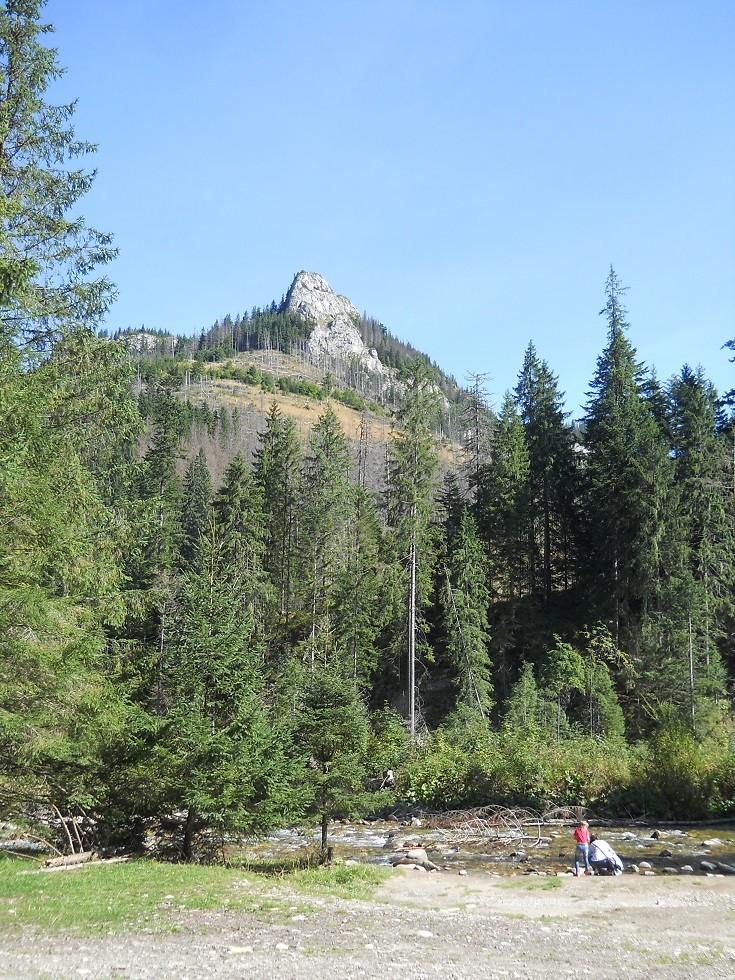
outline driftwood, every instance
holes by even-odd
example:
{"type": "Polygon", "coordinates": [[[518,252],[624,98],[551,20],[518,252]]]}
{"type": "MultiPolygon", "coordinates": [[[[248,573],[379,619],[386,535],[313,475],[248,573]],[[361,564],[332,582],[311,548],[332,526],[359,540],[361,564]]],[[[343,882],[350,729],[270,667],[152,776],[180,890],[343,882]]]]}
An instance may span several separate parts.
{"type": "MultiPolygon", "coordinates": [[[[102,859],[95,859],[84,862],[60,864],[53,866],[47,866],[37,869],[37,873],[49,873],[73,871],[101,865],[123,863],[130,860],[129,856],[117,856],[117,857],[102,859]]],[[[71,857],[77,857],[80,855],[75,855],[71,857]]]]}
{"type": "Polygon", "coordinates": [[[509,843],[522,841],[526,842],[531,841],[530,846],[538,846],[541,841],[541,831],[542,819],[539,814],[527,809],[514,809],[498,806],[488,806],[464,811],[452,811],[429,818],[425,823],[428,828],[437,830],[466,843],[481,842],[509,843]]]}
{"type": "Polygon", "coordinates": [[[45,866],[49,868],[53,868],[65,866],[82,864],[90,862],[96,855],[95,851],[83,851],[46,860],[45,866]]]}

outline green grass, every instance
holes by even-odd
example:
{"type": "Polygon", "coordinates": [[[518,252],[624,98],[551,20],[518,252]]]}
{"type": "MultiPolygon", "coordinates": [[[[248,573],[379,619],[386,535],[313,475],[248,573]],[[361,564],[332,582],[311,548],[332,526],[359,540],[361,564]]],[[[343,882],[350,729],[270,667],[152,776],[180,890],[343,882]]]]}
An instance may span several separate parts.
{"type": "Polygon", "coordinates": [[[187,909],[237,910],[268,918],[288,918],[295,911],[308,911],[309,905],[293,906],[293,891],[303,895],[368,898],[388,872],[382,869],[360,866],[284,871],[275,878],[270,867],[259,870],[252,864],[247,869],[212,866],[166,864],[145,860],[116,864],[91,866],[53,873],[35,873],[40,863],[6,856],[0,858],[0,934],[36,928],[46,932],[73,929],[87,934],[134,929],[158,931],[173,929],[172,912],[187,909]]]}
{"type": "Polygon", "coordinates": [[[504,888],[512,888],[528,890],[540,890],[549,891],[563,886],[563,879],[555,876],[548,877],[513,879],[499,883],[499,887],[504,888]]]}

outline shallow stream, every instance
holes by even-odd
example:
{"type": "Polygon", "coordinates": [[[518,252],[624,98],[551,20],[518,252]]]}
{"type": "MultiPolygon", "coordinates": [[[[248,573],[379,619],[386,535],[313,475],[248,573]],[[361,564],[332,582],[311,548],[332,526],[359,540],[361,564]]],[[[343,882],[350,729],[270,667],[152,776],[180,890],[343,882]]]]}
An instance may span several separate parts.
{"type": "MultiPolygon", "coordinates": [[[[469,838],[460,831],[429,829],[415,820],[411,822],[383,821],[331,824],[329,830],[329,842],[334,858],[389,866],[394,852],[406,846],[425,847],[430,860],[442,868],[509,875],[536,872],[555,874],[571,871],[574,855],[573,825],[554,825],[526,828],[523,835],[506,833],[501,837],[469,838]]],[[[704,874],[701,861],[731,865],[735,870],[735,826],[688,826],[684,823],[676,827],[625,825],[596,827],[592,821],[591,831],[609,842],[628,866],[646,861],[657,874],[668,869],[693,869],[682,873],[704,874]]],[[[277,831],[263,839],[249,842],[236,853],[246,859],[291,860],[318,844],[321,835],[317,832],[289,830],[277,831]]]]}

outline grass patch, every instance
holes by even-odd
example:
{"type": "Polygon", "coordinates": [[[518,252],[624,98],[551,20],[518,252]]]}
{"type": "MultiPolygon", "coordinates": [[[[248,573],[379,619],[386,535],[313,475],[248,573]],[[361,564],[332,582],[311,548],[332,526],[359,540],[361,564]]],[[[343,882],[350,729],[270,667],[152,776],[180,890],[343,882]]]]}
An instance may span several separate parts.
{"type": "Polygon", "coordinates": [[[500,882],[498,887],[509,889],[539,890],[548,891],[562,887],[563,879],[555,876],[518,879],[500,882]]]}
{"type": "Polygon", "coordinates": [[[339,865],[329,868],[320,867],[295,870],[288,878],[289,885],[302,893],[313,895],[327,895],[350,899],[369,899],[377,888],[393,873],[392,869],[368,865],[339,865]]]}
{"type": "Polygon", "coordinates": [[[282,872],[276,879],[271,873],[263,874],[254,867],[242,868],[158,863],[150,860],[139,860],[121,864],[82,866],[71,871],[32,874],[42,863],[2,855],[0,859],[0,934],[36,928],[48,932],[75,930],[85,934],[120,931],[124,929],[163,931],[175,928],[172,918],[174,912],[182,910],[236,910],[268,917],[293,915],[293,904],[286,893],[366,899],[389,871],[365,866],[324,868],[282,872]]]}

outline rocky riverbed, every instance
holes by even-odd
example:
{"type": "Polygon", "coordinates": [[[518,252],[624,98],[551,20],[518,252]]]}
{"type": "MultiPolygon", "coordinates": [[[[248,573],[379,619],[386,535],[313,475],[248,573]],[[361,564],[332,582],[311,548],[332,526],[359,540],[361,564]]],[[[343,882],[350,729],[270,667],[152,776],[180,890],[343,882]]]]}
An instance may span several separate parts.
{"type": "MultiPolygon", "coordinates": [[[[420,817],[413,820],[333,823],[330,827],[329,840],[336,858],[389,865],[394,851],[405,846],[424,847],[431,861],[448,871],[495,872],[504,875],[526,875],[533,873],[559,875],[571,872],[574,854],[573,828],[567,825],[552,825],[499,832],[479,838],[471,829],[430,829],[420,817]]],[[[653,824],[648,826],[630,825],[592,826],[592,831],[605,838],[621,856],[628,870],[650,875],[735,873],[735,826],[664,827],[653,824]]],[[[285,859],[294,857],[316,842],[317,834],[283,830],[238,850],[238,857],[285,859]]]]}

